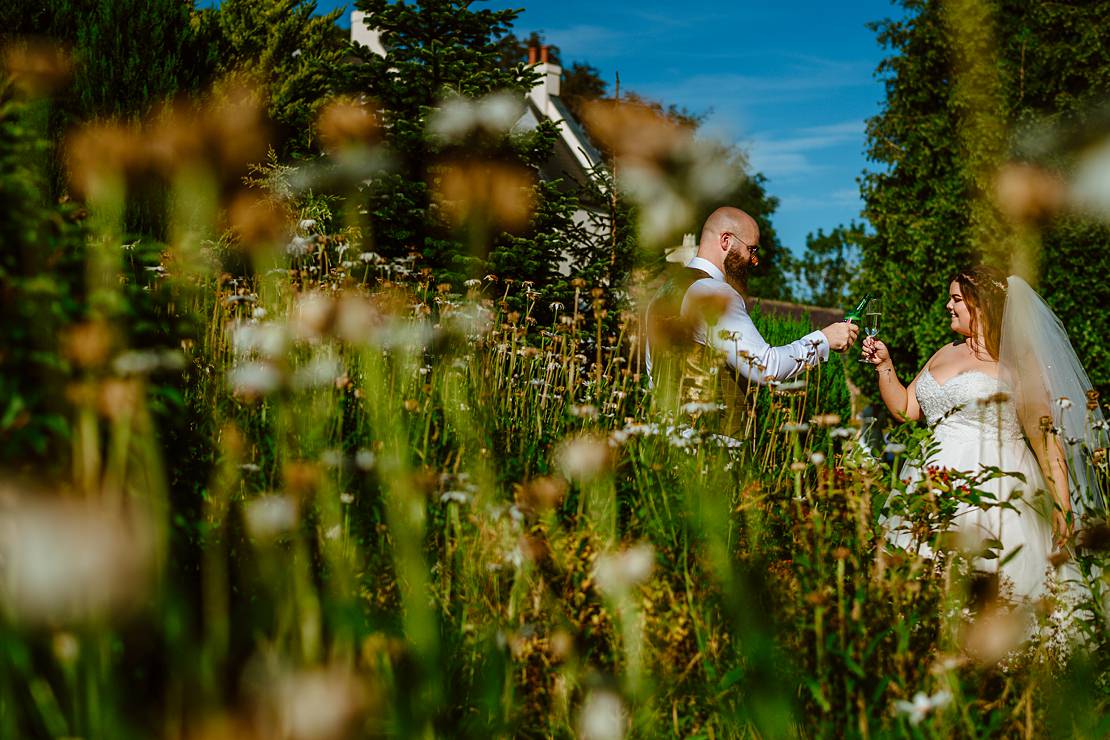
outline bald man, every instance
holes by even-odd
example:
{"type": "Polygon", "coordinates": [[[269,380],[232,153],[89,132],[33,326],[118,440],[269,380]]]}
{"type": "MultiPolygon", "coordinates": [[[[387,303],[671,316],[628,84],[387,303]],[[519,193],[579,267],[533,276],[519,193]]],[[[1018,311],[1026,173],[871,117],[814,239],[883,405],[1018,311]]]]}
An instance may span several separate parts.
{"type": "MultiPolygon", "coordinates": [[[[648,310],[647,370],[658,387],[660,380],[653,371],[652,344],[685,344],[715,349],[712,355],[723,360],[729,372],[717,373],[719,387],[716,399],[728,406],[721,432],[729,436],[738,436],[740,417],[748,382],[764,383],[772,379],[784,381],[829,358],[830,350],[841,352],[853,345],[859,328],[849,322],[837,322],[783,346],[772,347],[761,336],[748,314],[744,296],[750,271],[758,264],[759,226],[751,216],[736,207],[722,207],[713,212],[702,228],[697,255],[687,265],[675,288],[684,288],[679,309],[669,311],[656,300],[648,310]],[[665,325],[670,317],[682,328],[683,341],[675,342],[676,332],[665,325]]],[[[688,380],[694,362],[686,357],[670,370],[688,380]]],[[[681,389],[680,403],[708,398],[689,398],[695,387],[704,387],[704,382],[696,381],[681,389]]]]}

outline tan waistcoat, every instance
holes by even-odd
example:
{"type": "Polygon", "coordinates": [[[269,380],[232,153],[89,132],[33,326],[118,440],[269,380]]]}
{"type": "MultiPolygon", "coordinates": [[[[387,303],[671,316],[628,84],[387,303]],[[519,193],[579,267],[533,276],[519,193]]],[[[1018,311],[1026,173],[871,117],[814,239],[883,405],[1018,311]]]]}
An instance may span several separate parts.
{"type": "Polygon", "coordinates": [[[717,404],[723,406],[721,410],[705,414],[700,426],[708,431],[739,439],[745,436],[748,380],[728,365],[723,356],[715,348],[694,341],[694,330],[699,320],[705,321],[704,317],[682,316],[681,309],[685,293],[694,282],[711,275],[695,268],[684,267],[667,280],[649,306],[646,318],[646,331],[650,341],[652,361],[652,377],[657,403],[662,408],[690,416],[680,409],[688,404],[717,404]]]}

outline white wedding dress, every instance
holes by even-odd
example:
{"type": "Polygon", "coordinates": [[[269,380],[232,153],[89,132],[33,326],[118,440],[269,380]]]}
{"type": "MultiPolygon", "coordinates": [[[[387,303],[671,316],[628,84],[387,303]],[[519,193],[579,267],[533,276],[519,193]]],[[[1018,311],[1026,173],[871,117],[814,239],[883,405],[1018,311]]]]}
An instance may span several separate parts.
{"type": "MultiPolygon", "coordinates": [[[[977,558],[972,566],[980,571],[997,572],[1003,592],[1017,600],[1036,599],[1046,591],[1052,549],[1051,504],[1037,460],[1025,440],[1013,405],[996,395],[1010,389],[998,379],[978,370],[960,373],[940,385],[926,367],[917,380],[916,396],[924,417],[933,430],[933,444],[925,461],[907,463],[901,478],[909,480],[907,495],[913,496],[925,476],[922,466],[977,474],[985,466],[1023,475],[1025,482],[1012,474],[996,478],[976,487],[993,495],[997,501],[1010,501],[1014,508],[991,506],[986,509],[962,503],[951,525],[964,549],[979,550],[986,540],[998,540],[1003,544],[998,559],[977,558]]],[[[930,556],[927,545],[915,543],[908,524],[894,515],[886,520],[887,540],[902,548],[915,547],[921,555],[930,556]]]]}

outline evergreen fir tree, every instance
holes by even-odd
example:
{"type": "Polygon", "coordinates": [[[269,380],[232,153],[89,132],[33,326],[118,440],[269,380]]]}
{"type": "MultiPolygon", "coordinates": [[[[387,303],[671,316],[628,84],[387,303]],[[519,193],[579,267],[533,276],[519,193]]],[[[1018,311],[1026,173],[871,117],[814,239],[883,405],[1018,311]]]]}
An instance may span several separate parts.
{"type": "MultiPolygon", "coordinates": [[[[67,131],[84,121],[110,117],[138,118],[177,94],[194,92],[208,80],[210,63],[209,49],[192,24],[192,4],[173,0],[55,0],[45,3],[30,3],[19,0],[0,0],[0,46],[17,37],[28,36],[43,38],[70,50],[75,70],[72,83],[50,109],[51,118],[47,138],[52,144],[50,172],[51,193],[56,197],[66,191],[64,168],[57,146],[67,131]]],[[[157,231],[150,205],[132,207],[128,218],[133,228],[157,231]]]]}
{"type": "Polygon", "coordinates": [[[211,45],[214,58],[213,76],[237,80],[259,89],[265,100],[268,115],[278,127],[279,157],[304,156],[314,151],[313,122],[330,97],[342,91],[345,78],[344,68],[350,47],[345,35],[334,23],[343,12],[341,8],[324,15],[316,15],[317,6],[313,0],[224,0],[218,7],[199,11],[196,24],[211,45]]]}
{"type": "MultiPolygon", "coordinates": [[[[354,75],[359,85],[379,106],[388,145],[397,157],[397,170],[374,181],[366,190],[376,250],[395,257],[416,250],[437,273],[437,279],[455,283],[490,272],[534,284],[545,300],[566,294],[565,279],[556,269],[567,256],[608,261],[608,245],[595,244],[590,258],[579,248],[584,235],[571,221],[578,197],[569,183],[536,184],[534,191],[535,211],[526,231],[513,235],[495,232],[488,234],[488,243],[476,245],[451,228],[431,196],[431,185],[445,174],[446,161],[482,158],[528,167],[534,174],[551,153],[557,131],[548,123],[533,132],[513,134],[499,141],[471,140],[461,145],[447,145],[428,134],[429,115],[446,99],[456,95],[475,100],[502,90],[523,100],[533,81],[534,73],[522,63],[504,67],[499,43],[517,15],[516,11],[475,10],[467,0],[426,0],[417,4],[362,0],[357,6],[368,13],[368,21],[380,34],[388,54],[383,58],[360,49],[362,63],[354,75]]],[[[542,305],[536,310],[541,319],[546,310],[542,305]]],[[[578,261],[576,271],[587,265],[578,261]]]]}
{"type": "Polygon", "coordinates": [[[75,76],[69,94],[60,97],[54,111],[61,117],[52,131],[53,135],[77,121],[98,117],[142,115],[152,106],[180,92],[195,90],[207,77],[207,50],[197,45],[197,36],[192,23],[192,4],[174,0],[55,0],[45,3],[29,3],[18,0],[0,0],[0,41],[21,36],[35,36],[45,38],[70,48],[74,59],[75,76]]]}

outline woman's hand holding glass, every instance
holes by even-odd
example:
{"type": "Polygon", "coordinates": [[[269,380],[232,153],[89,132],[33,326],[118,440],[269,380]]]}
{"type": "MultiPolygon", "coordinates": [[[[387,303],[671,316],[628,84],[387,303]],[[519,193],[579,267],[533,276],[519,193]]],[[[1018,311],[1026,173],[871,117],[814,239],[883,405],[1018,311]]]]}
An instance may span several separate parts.
{"type": "Polygon", "coordinates": [[[873,336],[870,336],[865,339],[862,345],[862,360],[871,364],[878,368],[891,362],[889,350],[885,343],[873,336]]]}
{"type": "MultiPolygon", "coordinates": [[[[861,325],[862,333],[868,338],[873,338],[878,334],[883,305],[881,299],[873,298],[866,302],[863,314],[861,318],[861,325]]],[[[862,354],[859,360],[861,362],[871,362],[866,354],[862,354]]]]}

